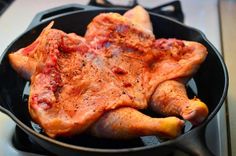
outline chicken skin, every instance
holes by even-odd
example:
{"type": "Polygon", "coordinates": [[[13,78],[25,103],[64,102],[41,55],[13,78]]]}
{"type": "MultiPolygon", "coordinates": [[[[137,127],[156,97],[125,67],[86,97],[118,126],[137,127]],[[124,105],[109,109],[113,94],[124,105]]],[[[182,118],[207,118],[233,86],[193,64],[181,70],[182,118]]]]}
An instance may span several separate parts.
{"type": "Polygon", "coordinates": [[[137,110],[132,108],[126,107],[122,107],[124,108],[119,108],[106,113],[96,122],[92,126],[89,131],[94,135],[98,137],[105,138],[121,139],[125,139],[132,138],[140,136],[153,135],[164,136],[167,138],[173,138],[177,136],[181,133],[181,129],[184,122],[175,117],[159,118],[153,118],[143,114],[137,110]]]}
{"type": "Polygon", "coordinates": [[[203,121],[208,114],[208,109],[206,105],[199,99],[198,98],[188,99],[185,87],[183,83],[173,80],[167,80],[169,81],[165,81],[158,86],[152,97],[152,101],[150,103],[150,107],[156,112],[160,114],[166,114],[176,116],[181,116],[185,119],[191,122],[192,124],[197,125],[203,121]]]}
{"type": "MultiPolygon", "coordinates": [[[[90,132],[93,136],[118,139],[124,139],[146,135],[156,135],[169,138],[174,138],[179,135],[184,124],[182,120],[176,117],[158,118],[152,118],[139,112],[139,110],[151,108],[155,111],[167,116],[174,115],[178,116],[181,115],[186,119],[198,123],[202,122],[208,113],[203,113],[196,115],[188,114],[181,111],[171,112],[172,103],[174,103],[173,108],[182,107],[187,107],[184,104],[171,102],[168,106],[168,101],[158,97],[170,90],[165,90],[165,83],[172,80],[192,76],[204,60],[207,54],[205,47],[199,43],[174,39],[155,39],[150,26],[140,26],[141,22],[146,20],[135,20],[133,21],[128,18],[135,19],[131,10],[123,16],[116,13],[104,13],[96,16],[88,26],[85,36],[81,37],[73,33],[67,34],[63,31],[51,28],[53,23],[46,27],[39,36],[32,44],[9,55],[9,59],[14,69],[25,78],[31,80],[31,84],[29,100],[29,111],[33,119],[44,129],[45,133],[51,137],[64,136],[68,136],[85,132],[90,132]],[[201,119],[191,119],[196,117],[201,119]]],[[[181,88],[180,86],[170,84],[172,87],[181,88]]],[[[185,95],[185,91],[177,93],[181,95],[185,95]]],[[[164,96],[169,100],[172,96],[164,96]]]]}
{"type": "Polygon", "coordinates": [[[131,20],[133,24],[134,23],[138,25],[141,26],[146,29],[151,31],[152,33],[153,29],[152,24],[148,13],[144,8],[138,5],[139,6],[134,7],[134,8],[127,11],[123,16],[131,20]]]}

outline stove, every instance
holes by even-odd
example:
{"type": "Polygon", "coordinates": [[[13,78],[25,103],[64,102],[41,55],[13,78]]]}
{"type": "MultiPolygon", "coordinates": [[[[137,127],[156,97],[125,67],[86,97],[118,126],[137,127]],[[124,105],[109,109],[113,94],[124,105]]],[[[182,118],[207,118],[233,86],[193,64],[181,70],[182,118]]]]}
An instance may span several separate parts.
{"type": "MultiPolygon", "coordinates": [[[[123,1],[119,2],[114,0],[110,1],[104,0],[82,0],[78,2],[77,0],[59,0],[55,1],[37,0],[33,1],[27,0],[18,0],[13,2],[5,11],[0,18],[0,44],[1,42],[0,50],[0,54],[2,53],[9,43],[26,30],[29,25],[35,23],[30,23],[37,13],[52,8],[67,4],[87,4],[104,7],[114,7],[114,5],[121,7],[131,7],[137,4],[141,4],[151,12],[156,12],[168,16],[186,24],[201,30],[215,47],[221,52],[221,42],[218,8],[218,0],[212,0],[203,1],[187,0],[176,1],[166,0],[162,0],[154,1],[156,0],[123,1]]],[[[25,156],[53,155],[34,143],[25,133],[20,130],[10,118],[0,112],[0,155],[7,156],[7,155],[16,156],[27,155],[25,156]]],[[[217,156],[224,156],[228,155],[227,136],[227,130],[225,108],[224,104],[221,109],[212,121],[208,124],[206,132],[206,139],[209,149],[217,156]]],[[[187,155],[179,151],[177,151],[171,155],[187,155]]]]}
{"type": "Polygon", "coordinates": [[[0,3],[0,15],[5,11],[12,2],[14,0],[1,0],[0,3]]]}

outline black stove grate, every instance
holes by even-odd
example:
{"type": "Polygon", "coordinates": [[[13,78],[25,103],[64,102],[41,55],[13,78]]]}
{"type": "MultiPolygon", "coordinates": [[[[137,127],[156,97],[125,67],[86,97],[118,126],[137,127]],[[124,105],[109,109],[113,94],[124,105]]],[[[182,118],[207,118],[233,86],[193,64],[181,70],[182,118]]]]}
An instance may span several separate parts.
{"type": "Polygon", "coordinates": [[[49,152],[36,143],[23,131],[17,126],[15,128],[15,131],[12,137],[12,145],[18,150],[26,152],[39,154],[44,155],[52,156],[56,155],[49,152]]]}
{"type": "MultiPolygon", "coordinates": [[[[145,9],[149,11],[149,12],[156,13],[172,18],[180,22],[184,22],[184,16],[181,5],[181,2],[177,0],[178,1],[174,1],[161,5],[151,8],[146,8],[145,6],[145,9]]],[[[115,8],[127,8],[127,9],[135,7],[136,5],[140,5],[137,0],[133,0],[132,3],[133,4],[123,5],[117,5],[112,3],[112,2],[105,0],[90,0],[90,2],[88,4],[93,6],[115,8]]]]}
{"type": "Polygon", "coordinates": [[[0,0],[0,17],[3,13],[3,12],[7,11],[6,10],[14,0],[0,0]]]}

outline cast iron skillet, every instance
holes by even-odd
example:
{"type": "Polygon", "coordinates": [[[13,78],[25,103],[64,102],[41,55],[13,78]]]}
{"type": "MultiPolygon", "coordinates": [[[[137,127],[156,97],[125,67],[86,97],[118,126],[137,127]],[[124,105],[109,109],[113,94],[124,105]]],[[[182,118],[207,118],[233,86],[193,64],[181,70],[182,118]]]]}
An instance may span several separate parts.
{"type": "Polygon", "coordinates": [[[0,59],[0,110],[12,118],[20,128],[30,136],[37,143],[47,150],[58,155],[133,155],[164,155],[175,149],[179,149],[192,155],[213,155],[208,149],[205,142],[205,132],[206,126],[209,122],[216,114],[222,105],[226,96],[228,87],[228,76],[226,67],[220,55],[216,49],[206,38],[203,33],[193,28],[191,28],[180,23],[157,14],[150,13],[155,35],[160,38],[175,38],[200,42],[207,47],[209,54],[197,73],[193,78],[196,85],[195,94],[207,104],[209,108],[209,115],[205,121],[198,126],[191,129],[175,139],[151,144],[143,144],[140,138],[126,141],[119,141],[100,139],[85,135],[76,136],[71,138],[66,138],[51,139],[41,132],[32,122],[27,109],[27,98],[29,83],[18,75],[11,67],[7,56],[10,52],[15,51],[22,47],[24,47],[34,41],[44,27],[53,19],[55,22],[54,28],[60,29],[66,32],[75,32],[80,35],[84,35],[88,24],[97,14],[104,12],[112,12],[125,13],[124,9],[114,9],[96,8],[82,5],[68,5],[61,8],[48,11],[38,15],[34,20],[38,24],[30,28],[8,46],[4,52],[0,59]],[[71,12],[67,13],[62,12],[68,10],[71,12]],[[45,17],[48,20],[42,21],[45,17]],[[62,14],[56,15],[61,12],[62,14]]]}

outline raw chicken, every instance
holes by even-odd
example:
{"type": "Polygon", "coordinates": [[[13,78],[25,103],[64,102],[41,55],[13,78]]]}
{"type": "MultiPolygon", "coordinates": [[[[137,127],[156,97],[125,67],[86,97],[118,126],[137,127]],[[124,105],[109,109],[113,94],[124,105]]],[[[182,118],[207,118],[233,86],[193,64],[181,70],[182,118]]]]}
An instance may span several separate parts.
{"type": "Polygon", "coordinates": [[[201,123],[205,118],[208,114],[208,109],[206,105],[199,99],[198,98],[188,99],[185,87],[183,83],[178,81],[172,80],[167,80],[160,84],[157,88],[152,97],[152,102],[150,102],[150,105],[152,109],[156,112],[160,114],[166,114],[170,115],[181,116],[185,119],[191,122],[192,124],[197,125],[201,123]]]}
{"type": "Polygon", "coordinates": [[[139,6],[134,7],[134,8],[127,11],[123,16],[131,20],[133,24],[134,23],[138,25],[141,26],[146,29],[151,31],[152,33],[153,29],[152,24],[148,13],[144,8],[138,5],[139,6]]]}
{"type": "Polygon", "coordinates": [[[181,129],[182,127],[183,122],[179,120],[179,119],[175,117],[159,118],[152,118],[148,116],[143,114],[135,109],[127,107],[122,107],[124,108],[119,108],[106,113],[90,128],[90,132],[94,135],[98,137],[104,138],[123,139],[132,138],[140,136],[151,135],[166,136],[164,137],[171,138],[176,137],[179,132],[180,131],[175,131],[181,129]]]}
{"type": "MultiPolygon", "coordinates": [[[[188,74],[184,77],[178,79],[178,81],[173,80],[169,80],[165,81],[158,86],[151,99],[150,105],[153,110],[160,114],[167,115],[172,115],[181,116],[185,119],[191,122],[192,124],[197,125],[201,123],[205,118],[208,114],[208,109],[206,105],[201,100],[196,98],[188,99],[185,87],[186,80],[188,80],[197,70],[202,61],[205,59],[206,54],[207,53],[203,52],[207,50],[197,47],[195,51],[188,57],[197,61],[192,66],[192,70],[189,70],[188,74]]],[[[123,15],[128,18],[133,21],[132,22],[142,26],[146,29],[149,29],[152,33],[153,29],[148,13],[140,6],[136,6],[136,7],[128,11],[123,15]]],[[[168,44],[173,44],[169,41],[167,42],[162,40],[158,40],[158,44],[161,44],[162,48],[169,49],[168,44]]],[[[195,47],[198,44],[189,42],[187,44],[194,44],[195,47]]],[[[173,46],[171,51],[174,51],[173,46]]]]}
{"type": "MultiPolygon", "coordinates": [[[[168,112],[169,106],[162,106],[163,101],[152,94],[159,96],[158,89],[162,90],[161,84],[170,80],[185,77],[190,77],[204,60],[207,53],[205,47],[198,43],[173,39],[160,39],[156,40],[149,26],[145,27],[139,26],[138,22],[134,23],[125,17],[115,13],[98,14],[89,25],[86,34],[84,38],[73,34],[68,34],[56,29],[51,29],[52,24],[45,28],[36,41],[27,47],[9,55],[10,61],[14,69],[27,79],[31,78],[31,85],[29,101],[29,110],[33,119],[44,128],[45,132],[51,137],[62,136],[68,136],[88,131],[94,135],[100,137],[124,139],[145,135],[157,135],[169,138],[173,138],[179,135],[183,126],[183,121],[175,117],[162,118],[158,119],[149,117],[139,112],[138,109],[147,109],[151,100],[151,106],[154,110],[163,109],[163,111],[157,111],[167,115],[181,115],[185,113],[180,112],[176,113],[168,112]]],[[[205,118],[207,114],[200,114],[201,121],[205,118]]],[[[180,104],[172,107],[185,107],[180,104]]]]}

